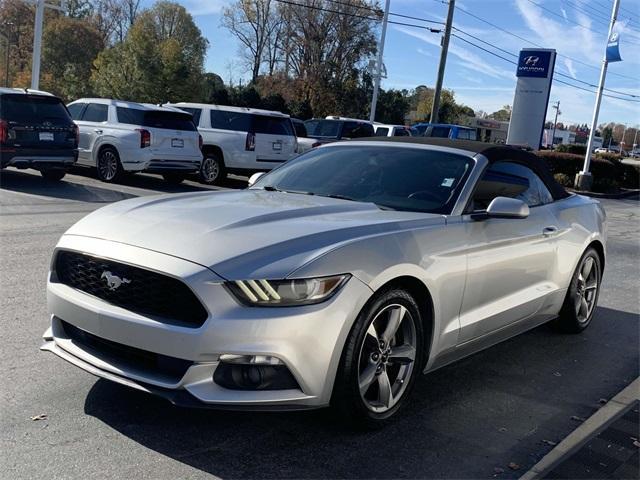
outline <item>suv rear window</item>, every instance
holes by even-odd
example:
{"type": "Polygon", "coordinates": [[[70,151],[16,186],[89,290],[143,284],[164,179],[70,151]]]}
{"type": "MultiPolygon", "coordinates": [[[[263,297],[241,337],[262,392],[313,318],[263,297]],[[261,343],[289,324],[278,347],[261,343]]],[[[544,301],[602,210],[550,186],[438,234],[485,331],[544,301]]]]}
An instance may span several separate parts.
{"type": "Polygon", "coordinates": [[[374,130],[372,125],[367,123],[361,122],[354,122],[348,121],[345,122],[341,136],[343,138],[356,138],[371,137],[375,136],[374,130]]]}
{"type": "Polygon", "coordinates": [[[0,96],[0,118],[7,121],[14,122],[25,125],[30,125],[39,124],[44,121],[59,125],[69,125],[72,120],[66,108],[59,98],[39,95],[17,94],[5,94],[0,96]]]}
{"type": "Polygon", "coordinates": [[[194,124],[198,127],[200,119],[202,113],[202,109],[198,108],[184,107],[180,106],[179,108],[191,114],[192,115],[194,124]]]}
{"type": "Polygon", "coordinates": [[[447,127],[436,126],[432,127],[428,127],[424,135],[428,137],[444,138],[448,138],[450,133],[450,127],[447,127]]]}
{"type": "Polygon", "coordinates": [[[117,107],[117,114],[119,122],[122,123],[143,126],[153,128],[189,131],[195,131],[196,127],[191,114],[177,112],[153,110],[145,110],[122,107],[117,107]]]}
{"type": "Polygon", "coordinates": [[[253,132],[258,134],[282,135],[287,136],[296,136],[289,118],[276,117],[259,115],[253,115],[253,132]]]}
{"type": "Polygon", "coordinates": [[[375,131],[375,136],[379,136],[384,137],[388,136],[389,130],[389,128],[385,127],[378,127],[375,131]]]}

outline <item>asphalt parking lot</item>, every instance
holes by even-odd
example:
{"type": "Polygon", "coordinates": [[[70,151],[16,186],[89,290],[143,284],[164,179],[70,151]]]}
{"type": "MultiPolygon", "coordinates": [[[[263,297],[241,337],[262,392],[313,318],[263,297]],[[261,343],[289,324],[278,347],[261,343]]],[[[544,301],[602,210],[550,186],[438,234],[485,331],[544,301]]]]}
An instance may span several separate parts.
{"type": "MultiPolygon", "coordinates": [[[[594,411],[639,375],[640,204],[638,200],[603,200],[610,221],[608,257],[596,320],[583,335],[561,335],[543,326],[420,379],[409,408],[389,428],[371,433],[353,433],[342,427],[328,411],[293,413],[247,413],[178,409],[161,400],[94,377],[37,348],[47,324],[45,281],[51,252],[60,235],[78,219],[104,204],[134,196],[205,188],[194,181],[171,187],[155,175],[134,175],[120,185],[105,184],[85,175],[71,175],[58,185],[44,182],[36,172],[3,171],[0,181],[0,253],[0,323],[2,330],[0,404],[0,478],[212,478],[398,478],[517,478],[594,411]]],[[[240,188],[244,184],[238,179],[229,182],[227,188],[240,188]]]]}

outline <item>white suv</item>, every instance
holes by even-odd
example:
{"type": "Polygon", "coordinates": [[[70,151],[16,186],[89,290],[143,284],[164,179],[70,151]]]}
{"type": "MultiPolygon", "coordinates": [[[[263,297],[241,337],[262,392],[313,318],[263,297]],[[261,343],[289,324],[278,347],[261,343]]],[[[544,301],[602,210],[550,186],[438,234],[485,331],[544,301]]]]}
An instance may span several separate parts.
{"type": "Polygon", "coordinates": [[[107,99],[83,98],[70,103],[67,107],[79,129],[79,147],[78,164],[97,168],[98,177],[104,182],[113,182],[124,172],[139,172],[160,173],[169,183],[180,183],[187,174],[199,171],[202,162],[201,139],[190,114],[175,108],[107,99]]]}
{"type": "Polygon", "coordinates": [[[201,180],[208,184],[218,184],[224,180],[227,173],[235,173],[245,175],[272,169],[296,155],[297,145],[296,135],[289,115],[278,112],[248,108],[181,102],[171,105],[192,114],[199,131],[203,138],[203,150],[204,158],[201,170],[201,180]]]}
{"type": "Polygon", "coordinates": [[[412,136],[411,128],[403,125],[392,125],[388,124],[374,123],[373,125],[375,132],[375,136],[386,136],[390,137],[399,136],[412,136]]]}

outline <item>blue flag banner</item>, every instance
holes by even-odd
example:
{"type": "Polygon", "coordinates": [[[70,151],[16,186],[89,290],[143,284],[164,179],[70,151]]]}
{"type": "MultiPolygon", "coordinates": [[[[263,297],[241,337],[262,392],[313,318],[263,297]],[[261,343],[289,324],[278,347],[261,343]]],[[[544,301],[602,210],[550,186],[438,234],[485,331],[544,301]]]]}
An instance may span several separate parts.
{"type": "Polygon", "coordinates": [[[617,32],[612,32],[608,40],[606,51],[606,58],[607,62],[615,62],[622,61],[619,50],[619,40],[620,34],[617,32]]]}

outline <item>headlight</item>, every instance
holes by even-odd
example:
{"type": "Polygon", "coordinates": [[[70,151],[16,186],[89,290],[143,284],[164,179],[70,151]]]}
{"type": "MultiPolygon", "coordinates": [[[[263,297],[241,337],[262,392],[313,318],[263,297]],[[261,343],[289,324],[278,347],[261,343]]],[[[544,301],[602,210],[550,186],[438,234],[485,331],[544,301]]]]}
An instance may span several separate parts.
{"type": "Polygon", "coordinates": [[[336,293],[343,284],[350,278],[349,274],[316,278],[304,279],[274,280],[244,280],[225,283],[228,288],[243,304],[251,306],[291,306],[315,304],[326,300],[336,293]]]}

